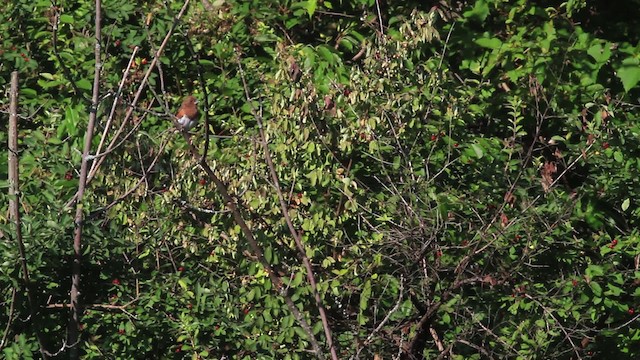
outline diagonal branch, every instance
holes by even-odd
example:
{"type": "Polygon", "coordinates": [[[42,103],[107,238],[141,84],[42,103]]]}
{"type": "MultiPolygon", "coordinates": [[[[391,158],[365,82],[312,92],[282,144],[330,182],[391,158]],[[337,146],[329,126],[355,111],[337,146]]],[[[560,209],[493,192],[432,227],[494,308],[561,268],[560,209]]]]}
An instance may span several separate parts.
{"type": "Polygon", "coordinates": [[[284,299],[289,309],[305,332],[317,358],[324,359],[324,356],[311,328],[304,316],[297,307],[288,293],[288,289],[284,285],[281,279],[273,268],[266,259],[261,247],[258,243],[251,229],[245,220],[241,211],[233,197],[229,194],[226,186],[219,177],[218,177],[198,151],[193,145],[189,134],[182,132],[186,142],[194,159],[200,159],[200,165],[214,183],[225,203],[225,205],[231,212],[234,220],[241,230],[256,257],[267,273],[274,287],[284,299]]]}
{"type": "Polygon", "coordinates": [[[267,140],[262,122],[262,113],[256,110],[253,106],[243,69],[239,60],[237,61],[245,92],[246,99],[252,108],[253,115],[258,124],[261,140],[266,162],[278,197],[282,213],[288,226],[289,230],[293,237],[306,270],[307,279],[311,287],[321,319],[327,341],[333,360],[338,360],[336,349],[333,343],[332,333],[321,297],[318,291],[314,273],[299,233],[295,228],[289,214],[289,210],[284,198],[276,171],[270,153],[267,140]]]}

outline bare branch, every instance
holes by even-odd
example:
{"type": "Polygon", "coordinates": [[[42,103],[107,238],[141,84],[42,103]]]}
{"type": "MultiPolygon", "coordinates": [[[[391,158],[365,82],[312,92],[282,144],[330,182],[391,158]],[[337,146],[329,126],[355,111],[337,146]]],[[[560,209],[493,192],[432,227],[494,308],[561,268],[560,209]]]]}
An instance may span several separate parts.
{"type": "Polygon", "coordinates": [[[94,53],[95,68],[92,97],[88,126],[85,135],[85,140],[81,165],[77,195],[78,201],[76,205],[74,238],[73,243],[74,255],[72,271],[72,279],[70,295],[71,313],[68,329],[68,342],[70,344],[70,358],[74,360],[79,358],[79,350],[77,345],[80,341],[79,334],[82,309],[80,302],[80,283],[82,248],[82,238],[84,214],[84,210],[82,204],[82,199],[84,194],[89,166],[89,158],[97,114],[97,110],[99,101],[100,83],[100,74],[102,66],[101,59],[101,19],[102,15],[101,10],[101,0],[96,0],[95,5],[95,49],[94,53]]]}

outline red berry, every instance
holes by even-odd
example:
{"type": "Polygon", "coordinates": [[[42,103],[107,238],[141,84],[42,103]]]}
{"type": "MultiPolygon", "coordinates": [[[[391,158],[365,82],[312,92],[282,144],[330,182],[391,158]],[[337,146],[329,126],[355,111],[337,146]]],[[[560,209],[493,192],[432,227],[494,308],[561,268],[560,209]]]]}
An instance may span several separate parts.
{"type": "Polygon", "coordinates": [[[126,333],[125,329],[120,329],[119,328],[118,333],[122,335],[126,333]]]}
{"type": "Polygon", "coordinates": [[[120,40],[116,40],[114,43],[115,46],[118,47],[121,45],[121,41],[120,40]]]}
{"type": "Polygon", "coordinates": [[[187,303],[187,308],[190,309],[192,309],[193,306],[190,302],[188,305],[187,303]]]}
{"type": "Polygon", "coordinates": [[[147,63],[147,59],[145,58],[144,58],[141,60],[141,64],[144,65],[148,64],[147,63]]]}
{"type": "Polygon", "coordinates": [[[349,89],[345,89],[343,93],[345,96],[349,96],[351,92],[349,89]]]}
{"type": "Polygon", "coordinates": [[[438,137],[436,136],[438,135],[431,135],[431,141],[436,141],[438,137]]]}
{"type": "Polygon", "coordinates": [[[120,285],[120,280],[117,278],[116,278],[112,280],[112,284],[117,286],[120,285]]]}
{"type": "Polygon", "coordinates": [[[607,142],[605,142],[602,144],[602,148],[604,149],[608,149],[610,146],[611,145],[607,142]]]}
{"type": "Polygon", "coordinates": [[[574,287],[578,285],[578,280],[574,279],[572,280],[572,284],[574,287]]]}
{"type": "Polygon", "coordinates": [[[631,315],[633,315],[635,312],[633,308],[629,308],[628,313],[631,315]]]}
{"type": "Polygon", "coordinates": [[[459,145],[458,143],[454,143],[453,146],[457,148],[459,145]]]}
{"type": "Polygon", "coordinates": [[[442,255],[442,251],[437,251],[436,253],[436,257],[440,258],[442,255]]]}
{"type": "Polygon", "coordinates": [[[67,171],[64,178],[66,179],[64,180],[68,180],[68,181],[73,179],[73,173],[71,171],[67,171]]]}
{"type": "Polygon", "coordinates": [[[616,246],[618,242],[617,239],[613,239],[611,243],[612,246],[616,246]]]}
{"type": "Polygon", "coordinates": [[[178,267],[178,271],[181,272],[185,271],[184,270],[184,267],[180,266],[182,267],[178,267]]]}
{"type": "Polygon", "coordinates": [[[245,308],[244,310],[243,308],[243,312],[246,316],[249,312],[251,310],[249,308],[245,308]]]}
{"type": "Polygon", "coordinates": [[[205,185],[207,182],[205,178],[201,178],[198,183],[201,185],[205,185]]]}

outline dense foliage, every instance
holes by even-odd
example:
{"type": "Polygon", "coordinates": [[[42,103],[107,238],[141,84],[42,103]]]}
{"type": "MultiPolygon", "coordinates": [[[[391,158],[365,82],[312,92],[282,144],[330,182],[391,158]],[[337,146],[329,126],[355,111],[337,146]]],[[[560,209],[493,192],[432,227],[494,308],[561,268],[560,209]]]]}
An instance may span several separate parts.
{"type": "MultiPolygon", "coordinates": [[[[334,358],[468,359],[635,358],[640,357],[640,222],[640,118],[640,47],[637,27],[628,25],[629,13],[611,15],[605,2],[553,1],[546,7],[536,2],[495,0],[423,2],[362,0],[322,1],[203,0],[191,3],[181,18],[182,2],[112,0],[102,3],[100,95],[92,153],[96,155],[80,205],[84,211],[82,244],[80,353],[82,358],[259,358],[298,359],[330,357],[330,342],[336,347],[334,358]],[[201,122],[191,136],[177,133],[171,119],[182,98],[191,92],[200,100],[201,122]],[[260,248],[246,240],[249,230],[260,248]]],[[[10,72],[20,72],[20,205],[30,284],[24,284],[14,224],[7,218],[5,190],[0,196],[0,303],[0,350],[6,359],[27,359],[41,356],[68,357],[69,296],[73,255],[74,212],[95,67],[95,4],[87,1],[18,1],[4,1],[0,24],[0,84],[8,95],[10,72]],[[30,305],[26,290],[30,289],[36,300],[30,305]]],[[[7,187],[7,155],[0,157],[0,182],[7,187]]],[[[0,99],[3,127],[8,117],[9,96],[0,99]]]]}

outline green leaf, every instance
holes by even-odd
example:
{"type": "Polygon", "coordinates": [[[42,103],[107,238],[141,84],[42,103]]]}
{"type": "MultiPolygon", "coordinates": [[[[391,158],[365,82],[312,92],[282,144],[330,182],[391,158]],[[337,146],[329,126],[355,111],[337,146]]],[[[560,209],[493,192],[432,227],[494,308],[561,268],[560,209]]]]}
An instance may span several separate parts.
{"type": "Polygon", "coordinates": [[[306,5],[306,9],[309,16],[311,18],[315,12],[317,7],[317,0],[308,0],[306,5]]]}
{"type": "Polygon", "coordinates": [[[210,66],[214,66],[216,64],[213,61],[205,59],[199,59],[199,63],[202,65],[210,66]]]}
{"type": "Polygon", "coordinates": [[[502,46],[502,42],[500,39],[496,38],[482,38],[475,40],[475,43],[483,47],[491,49],[498,49],[502,46]]]}
{"type": "Polygon", "coordinates": [[[303,339],[307,339],[308,337],[307,333],[300,327],[295,327],[294,330],[297,335],[301,338],[303,339]]]}
{"type": "Polygon", "coordinates": [[[604,271],[602,267],[602,266],[592,264],[588,266],[585,272],[587,276],[591,279],[595,278],[596,277],[604,275],[604,271]]]}
{"type": "Polygon", "coordinates": [[[321,45],[317,48],[318,53],[329,63],[332,64],[334,63],[334,59],[333,54],[330,49],[327,46],[321,45]]]}
{"type": "Polygon", "coordinates": [[[303,279],[302,273],[301,272],[297,272],[292,282],[291,281],[291,285],[292,287],[296,287],[298,286],[302,283],[303,279]]]}
{"type": "Polygon", "coordinates": [[[271,263],[272,261],[272,257],[273,251],[272,253],[272,248],[271,246],[267,246],[265,249],[264,253],[265,259],[268,263],[271,263]]]}
{"type": "Polygon", "coordinates": [[[474,9],[464,12],[463,16],[468,19],[475,20],[483,23],[489,14],[489,8],[484,0],[478,0],[475,4],[474,9]]]}
{"type": "Polygon", "coordinates": [[[138,255],[138,259],[142,259],[146,257],[150,254],[151,250],[148,248],[146,248],[143,252],[138,255]]]}
{"type": "Polygon", "coordinates": [[[483,157],[484,153],[483,149],[477,144],[471,144],[471,146],[474,151],[477,158],[479,159],[483,157]]]}
{"type": "Polygon", "coordinates": [[[273,320],[273,319],[270,313],[269,309],[266,309],[262,314],[263,317],[266,322],[272,322],[273,320]]]}
{"type": "Polygon", "coordinates": [[[615,161],[620,163],[623,162],[623,155],[621,151],[615,151],[613,155],[614,155],[614,159],[615,161]]]}
{"type": "Polygon", "coordinates": [[[610,296],[620,296],[625,291],[621,288],[616,286],[609,283],[607,285],[608,290],[605,293],[605,295],[610,296]]]}
{"type": "Polygon", "coordinates": [[[442,322],[447,325],[450,324],[451,320],[451,318],[449,314],[448,313],[444,313],[442,317],[442,322]]]}
{"type": "Polygon", "coordinates": [[[640,69],[639,60],[635,58],[628,58],[623,61],[622,66],[617,70],[616,75],[622,82],[625,92],[627,92],[636,86],[640,80],[640,69]]]}
{"type": "Polygon", "coordinates": [[[598,63],[604,63],[609,60],[611,54],[610,43],[605,43],[603,44],[595,44],[590,47],[586,52],[598,63]]]}
{"type": "Polygon", "coordinates": [[[628,198],[624,200],[621,206],[621,208],[624,212],[625,211],[629,208],[630,204],[630,199],[628,198]]]}
{"type": "Polygon", "coordinates": [[[185,279],[183,278],[182,278],[178,280],[178,283],[183,290],[187,290],[188,289],[188,285],[185,279]]]}
{"type": "Polygon", "coordinates": [[[23,95],[28,98],[32,99],[37,97],[38,93],[36,90],[29,88],[24,87],[23,89],[21,86],[20,90],[20,94],[23,95]]]}
{"type": "Polygon", "coordinates": [[[78,87],[79,88],[85,90],[90,90],[92,89],[92,85],[90,81],[86,79],[81,79],[77,81],[76,84],[78,87]]]}
{"type": "Polygon", "coordinates": [[[66,23],[70,24],[74,23],[74,18],[70,15],[66,14],[62,14],[59,18],[60,22],[62,23],[66,23]]]}
{"type": "Polygon", "coordinates": [[[368,307],[368,302],[371,295],[371,282],[372,281],[368,280],[365,283],[364,288],[360,296],[360,310],[361,312],[367,309],[368,307]]]}

